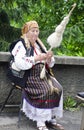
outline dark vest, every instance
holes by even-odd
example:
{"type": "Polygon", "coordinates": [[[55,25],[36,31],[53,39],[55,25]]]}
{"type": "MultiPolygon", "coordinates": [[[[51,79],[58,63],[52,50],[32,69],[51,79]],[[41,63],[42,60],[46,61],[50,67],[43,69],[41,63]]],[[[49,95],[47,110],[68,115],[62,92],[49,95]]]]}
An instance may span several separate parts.
{"type": "MultiPolygon", "coordinates": [[[[18,77],[14,76],[10,68],[10,64],[9,66],[7,75],[11,81],[12,82],[19,86],[23,88],[25,88],[28,75],[29,77],[30,75],[30,70],[32,69],[24,70],[25,72],[23,77],[21,78],[22,77],[18,77]]],[[[25,42],[23,38],[18,39],[20,40],[15,41],[10,45],[9,49],[10,53],[11,53],[14,47],[17,43],[17,42],[21,41],[23,43],[24,47],[26,50],[26,56],[33,56],[34,54],[34,50],[33,46],[29,46],[31,47],[27,49],[26,45],[25,47],[25,42]]],[[[37,41],[37,45],[38,44],[40,48],[43,53],[47,53],[45,51],[37,41]]],[[[11,61],[9,62],[14,61],[14,59],[13,55],[11,55],[10,60],[11,61]]]]}

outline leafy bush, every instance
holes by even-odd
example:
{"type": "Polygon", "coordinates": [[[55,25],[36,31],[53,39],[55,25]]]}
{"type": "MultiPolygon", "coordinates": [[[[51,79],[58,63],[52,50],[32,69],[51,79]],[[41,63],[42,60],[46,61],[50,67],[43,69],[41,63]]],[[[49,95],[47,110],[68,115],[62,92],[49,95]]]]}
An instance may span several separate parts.
{"type": "MultiPolygon", "coordinates": [[[[84,4],[83,0],[79,1],[80,0],[69,0],[71,1],[60,0],[54,1],[56,0],[49,1],[51,0],[40,0],[42,1],[34,0],[19,0],[21,1],[15,0],[11,0],[5,1],[7,0],[1,0],[0,3],[0,11],[3,10],[8,14],[9,22],[11,27],[16,28],[21,28],[24,23],[28,21],[33,19],[37,21],[40,27],[41,32],[40,36],[47,48],[49,47],[47,43],[46,42],[47,37],[53,32],[56,26],[57,25],[61,22],[64,17],[65,16],[67,15],[70,9],[72,4],[76,1],[77,5],[74,11],[71,16],[69,23],[66,28],[66,29],[64,33],[63,40],[61,45],[59,48],[53,49],[55,55],[60,55],[79,56],[84,56],[84,32],[84,4]]],[[[7,32],[4,38],[2,35],[0,35],[2,40],[2,37],[5,42],[10,42],[15,39],[17,39],[18,35],[17,31],[14,31],[12,34],[9,28],[8,34],[7,32]],[[15,38],[14,36],[15,34],[15,38]]],[[[0,49],[4,51],[7,50],[6,47],[8,48],[7,45],[4,49],[5,44],[2,44],[0,49]]],[[[5,34],[5,31],[0,29],[0,33],[5,34]]]]}
{"type": "Polygon", "coordinates": [[[63,104],[64,110],[74,111],[79,110],[82,108],[80,107],[84,107],[84,103],[80,100],[77,100],[73,97],[69,96],[65,98],[63,104]]]}
{"type": "Polygon", "coordinates": [[[64,104],[62,105],[64,105],[64,109],[67,110],[68,110],[72,111],[77,110],[76,105],[77,103],[75,99],[74,99],[70,96],[69,96],[64,100],[64,104]]]}

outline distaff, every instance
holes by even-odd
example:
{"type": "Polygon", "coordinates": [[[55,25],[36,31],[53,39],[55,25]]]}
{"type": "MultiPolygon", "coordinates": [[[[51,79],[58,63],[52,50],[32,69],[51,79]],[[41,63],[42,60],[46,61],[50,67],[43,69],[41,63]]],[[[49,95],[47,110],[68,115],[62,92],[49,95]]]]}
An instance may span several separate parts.
{"type": "MultiPolygon", "coordinates": [[[[55,32],[50,35],[49,36],[47,39],[48,44],[49,42],[50,47],[49,52],[53,49],[51,48],[56,48],[60,46],[62,41],[63,35],[65,29],[67,24],[68,24],[69,20],[70,17],[72,12],[76,6],[76,4],[75,2],[72,6],[72,8],[67,16],[65,17],[64,18],[60,24],[56,27],[55,32]]],[[[43,79],[45,76],[45,64],[40,74],[40,78],[43,79]]],[[[50,59],[50,58],[49,57],[49,59],[50,59]]]]}

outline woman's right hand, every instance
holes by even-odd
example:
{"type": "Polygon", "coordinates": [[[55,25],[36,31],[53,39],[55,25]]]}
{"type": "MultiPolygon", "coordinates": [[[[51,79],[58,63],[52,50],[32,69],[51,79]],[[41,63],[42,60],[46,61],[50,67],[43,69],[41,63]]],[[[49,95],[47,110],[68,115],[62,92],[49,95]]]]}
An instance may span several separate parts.
{"type": "Polygon", "coordinates": [[[45,60],[47,59],[47,54],[45,53],[40,53],[42,54],[37,55],[34,57],[35,61],[35,62],[45,60]]]}

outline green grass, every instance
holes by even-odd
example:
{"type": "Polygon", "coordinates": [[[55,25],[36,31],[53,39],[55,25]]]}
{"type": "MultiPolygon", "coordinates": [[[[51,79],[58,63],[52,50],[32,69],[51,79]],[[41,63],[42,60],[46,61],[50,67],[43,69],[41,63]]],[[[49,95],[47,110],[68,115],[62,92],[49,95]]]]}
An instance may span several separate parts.
{"type": "Polygon", "coordinates": [[[84,107],[84,103],[82,103],[73,98],[74,97],[69,96],[65,98],[64,101],[63,105],[64,109],[64,110],[75,111],[80,110],[81,107],[84,107]]]}

